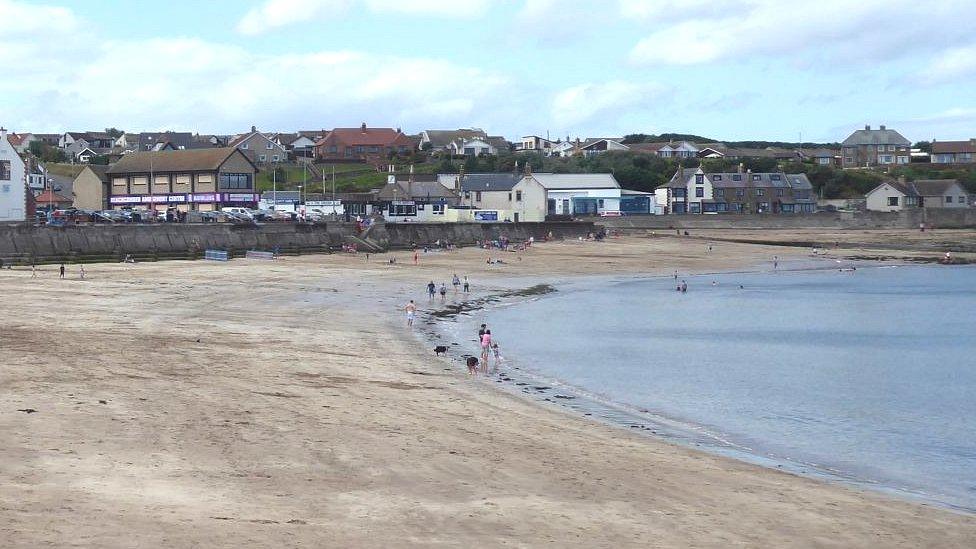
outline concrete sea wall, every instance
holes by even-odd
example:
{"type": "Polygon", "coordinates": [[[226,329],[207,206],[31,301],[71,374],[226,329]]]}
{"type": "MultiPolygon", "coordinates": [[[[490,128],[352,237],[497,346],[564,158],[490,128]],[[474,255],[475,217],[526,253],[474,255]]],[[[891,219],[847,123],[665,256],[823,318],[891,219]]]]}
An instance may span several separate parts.
{"type": "Polygon", "coordinates": [[[628,230],[707,229],[815,229],[819,228],[840,229],[917,229],[923,221],[928,227],[946,229],[976,228],[976,208],[927,208],[890,212],[844,212],[786,215],[766,214],[672,215],[650,216],[628,216],[613,218],[602,218],[596,223],[609,228],[628,230]]]}
{"type": "Polygon", "coordinates": [[[376,224],[360,235],[354,223],[239,225],[230,224],[80,225],[61,227],[36,227],[20,225],[0,225],[0,256],[4,261],[21,264],[68,261],[118,261],[131,254],[136,259],[201,258],[205,249],[228,250],[232,256],[242,255],[248,250],[278,250],[285,254],[333,252],[344,244],[355,244],[361,249],[376,252],[391,249],[402,249],[446,240],[461,245],[472,245],[475,241],[504,236],[516,241],[533,237],[540,239],[551,232],[556,238],[575,238],[595,230],[593,222],[570,222],[566,223],[534,223],[376,224]]]}

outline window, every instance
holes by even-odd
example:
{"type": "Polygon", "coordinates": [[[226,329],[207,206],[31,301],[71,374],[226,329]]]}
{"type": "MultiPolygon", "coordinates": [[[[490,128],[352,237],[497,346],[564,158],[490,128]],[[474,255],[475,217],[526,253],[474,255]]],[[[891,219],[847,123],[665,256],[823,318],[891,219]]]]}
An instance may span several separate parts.
{"type": "Polygon", "coordinates": [[[895,150],[895,146],[893,145],[888,145],[888,149],[886,149],[890,152],[894,152],[895,150]]]}
{"type": "Polygon", "coordinates": [[[850,164],[854,163],[854,159],[851,157],[845,157],[845,163],[850,164]]]}
{"type": "Polygon", "coordinates": [[[520,190],[516,191],[516,201],[522,201],[522,192],[523,191],[520,190]]]}
{"type": "Polygon", "coordinates": [[[249,144],[248,143],[244,143],[242,144],[241,144],[240,148],[246,150],[249,148],[249,144]]]}
{"type": "Polygon", "coordinates": [[[379,153],[380,151],[380,147],[378,146],[370,146],[367,150],[371,153],[379,153]]]}
{"type": "Polygon", "coordinates": [[[266,149],[268,150],[272,150],[273,148],[273,143],[269,141],[268,141],[266,145],[266,149]]]}
{"type": "Polygon", "coordinates": [[[432,213],[435,215],[443,215],[445,212],[445,204],[432,204],[432,213]]]}
{"type": "Polygon", "coordinates": [[[476,191],[475,196],[475,200],[479,202],[482,200],[482,192],[480,191],[476,191]]]}
{"type": "Polygon", "coordinates": [[[718,198],[724,198],[725,194],[724,189],[714,189],[713,192],[715,197],[718,198]]]}
{"type": "Polygon", "coordinates": [[[769,204],[766,202],[759,202],[761,203],[757,203],[757,209],[760,213],[765,212],[769,209],[769,204]]]}
{"type": "Polygon", "coordinates": [[[953,197],[951,196],[945,196],[945,202],[948,203],[952,203],[953,201],[953,197]]]}
{"type": "Polygon", "coordinates": [[[781,176],[778,174],[771,174],[770,176],[770,180],[773,181],[779,181],[781,180],[781,176]]]}
{"type": "Polygon", "coordinates": [[[727,204],[723,202],[716,204],[716,211],[719,212],[727,212],[728,210],[728,204],[727,204]]]}
{"type": "Polygon", "coordinates": [[[355,152],[360,154],[364,152],[365,150],[364,146],[356,146],[355,148],[355,152]]]}
{"type": "Polygon", "coordinates": [[[272,157],[272,161],[274,162],[278,162],[279,160],[279,155],[273,155],[272,157]]]}
{"type": "Polygon", "coordinates": [[[125,187],[127,184],[127,179],[124,177],[116,177],[112,179],[113,188],[114,187],[125,187]]]}
{"type": "Polygon", "coordinates": [[[729,204],[729,210],[733,212],[741,212],[742,210],[742,204],[740,203],[733,203],[729,204]]]}
{"type": "Polygon", "coordinates": [[[917,201],[916,197],[912,197],[910,196],[905,198],[904,204],[907,206],[915,206],[917,201]]]}
{"type": "Polygon", "coordinates": [[[702,211],[705,213],[714,213],[717,211],[717,207],[715,203],[706,203],[702,204],[702,211]]]}
{"type": "Polygon", "coordinates": [[[699,185],[703,184],[704,180],[704,175],[702,174],[696,174],[696,184],[700,184],[699,185]]]}
{"type": "Polygon", "coordinates": [[[756,196],[764,196],[764,189],[760,188],[757,188],[755,192],[756,192],[756,196]]]}
{"type": "Polygon", "coordinates": [[[190,182],[191,176],[188,174],[178,174],[175,178],[175,183],[179,185],[189,185],[191,181],[190,182]]]}
{"type": "Polygon", "coordinates": [[[699,198],[704,197],[704,188],[702,187],[696,187],[695,190],[695,196],[699,198]]]}
{"type": "Polygon", "coordinates": [[[7,181],[11,180],[11,160],[0,160],[0,180],[7,181]]]}
{"type": "Polygon", "coordinates": [[[899,203],[899,197],[895,196],[891,196],[893,197],[888,197],[888,206],[898,207],[899,203]]]}
{"type": "Polygon", "coordinates": [[[472,147],[465,147],[464,150],[464,155],[473,156],[475,153],[475,149],[472,147]]]}
{"type": "Polygon", "coordinates": [[[8,193],[10,192],[11,186],[10,184],[2,184],[4,185],[0,186],[0,189],[2,189],[2,193],[8,193]]]}
{"type": "Polygon", "coordinates": [[[223,173],[219,174],[219,185],[221,189],[251,189],[251,174],[223,173]]]}
{"type": "Polygon", "coordinates": [[[686,189],[682,188],[676,188],[678,189],[674,189],[674,197],[677,198],[682,198],[686,197],[687,191],[686,193],[686,189]]]}
{"type": "Polygon", "coordinates": [[[732,180],[735,181],[741,181],[742,179],[742,178],[741,174],[733,174],[732,176],[732,180]]]}
{"type": "Polygon", "coordinates": [[[334,145],[333,145],[328,148],[328,152],[331,153],[337,153],[338,151],[338,147],[334,145]]]}
{"type": "Polygon", "coordinates": [[[598,208],[604,208],[604,199],[599,199],[598,202],[598,208]]]}
{"type": "Polygon", "coordinates": [[[391,215],[404,216],[415,216],[417,213],[417,206],[414,204],[391,204],[390,209],[391,215]]]}
{"type": "Polygon", "coordinates": [[[777,194],[776,192],[777,197],[783,197],[785,193],[784,194],[784,189],[780,189],[777,189],[777,194]]]}
{"type": "Polygon", "coordinates": [[[715,181],[721,181],[723,180],[723,176],[720,174],[716,174],[712,176],[712,180],[715,181]]]}
{"type": "Polygon", "coordinates": [[[689,204],[689,213],[700,213],[701,209],[701,203],[697,202],[692,202],[694,203],[689,204]]]}
{"type": "Polygon", "coordinates": [[[736,189],[736,197],[738,197],[740,198],[744,196],[744,189],[740,188],[736,189]]]}
{"type": "Polygon", "coordinates": [[[961,195],[959,196],[958,197],[958,202],[962,204],[965,204],[966,202],[966,197],[961,195]]]}
{"type": "Polygon", "coordinates": [[[883,152],[885,150],[884,145],[878,145],[877,149],[879,152],[883,152]]]}
{"type": "Polygon", "coordinates": [[[878,158],[878,162],[881,164],[890,164],[894,161],[892,155],[879,155],[878,158]]]}
{"type": "Polygon", "coordinates": [[[752,177],[752,181],[761,181],[761,175],[757,174],[753,174],[752,177]]]}
{"type": "Polygon", "coordinates": [[[465,191],[464,193],[464,197],[465,199],[469,199],[471,198],[470,193],[470,191],[465,191]]]}
{"type": "Polygon", "coordinates": [[[782,213],[794,213],[795,211],[795,205],[793,204],[782,204],[781,209],[782,213]]]}
{"type": "Polygon", "coordinates": [[[512,192],[509,192],[508,195],[508,201],[511,202],[512,200],[512,192]]]}

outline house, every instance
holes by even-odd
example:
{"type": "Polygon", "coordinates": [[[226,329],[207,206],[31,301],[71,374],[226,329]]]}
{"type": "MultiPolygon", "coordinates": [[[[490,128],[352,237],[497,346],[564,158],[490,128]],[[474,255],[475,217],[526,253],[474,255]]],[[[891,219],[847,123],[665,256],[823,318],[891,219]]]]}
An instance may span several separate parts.
{"type": "Polygon", "coordinates": [[[62,134],[50,134],[34,133],[33,135],[35,139],[40,141],[45,144],[54,147],[59,147],[59,143],[61,138],[62,138],[62,134]]]}
{"type": "MultiPolygon", "coordinates": [[[[83,141],[85,147],[89,147],[95,150],[102,150],[106,151],[110,150],[115,146],[116,138],[105,132],[99,132],[90,131],[86,132],[67,132],[61,135],[58,144],[59,147],[69,153],[69,147],[79,141],[83,141]]],[[[75,147],[75,151],[79,150],[79,147],[75,147]]]]}
{"type": "Polygon", "coordinates": [[[312,158],[314,155],[314,146],[316,142],[324,137],[328,133],[324,130],[318,131],[302,131],[291,133],[279,133],[269,136],[273,141],[286,150],[291,158],[312,158]]]}
{"type": "Polygon", "coordinates": [[[386,219],[390,221],[406,221],[433,220],[444,215],[448,207],[457,205],[459,201],[458,195],[454,188],[447,187],[440,183],[436,175],[430,174],[414,174],[412,165],[408,174],[396,174],[394,166],[390,165],[388,169],[387,184],[379,190],[375,198],[386,219]]]}
{"type": "Polygon", "coordinates": [[[23,154],[28,151],[31,142],[32,142],[38,139],[31,133],[27,132],[28,133],[8,133],[7,137],[8,141],[18,153],[23,154]]]}
{"type": "Polygon", "coordinates": [[[151,208],[164,211],[169,207],[175,207],[181,211],[204,211],[215,210],[228,206],[253,207],[259,198],[255,191],[255,175],[258,170],[253,162],[237,147],[153,152],[135,152],[124,156],[106,171],[110,181],[108,203],[113,208],[130,207],[151,208]]]}
{"type": "Polygon", "coordinates": [[[546,191],[537,180],[526,178],[516,173],[464,173],[460,174],[442,174],[437,177],[443,186],[451,186],[461,193],[461,206],[476,210],[497,212],[496,218],[503,221],[526,222],[540,222],[545,220],[546,212],[546,191]]]}
{"type": "Polygon", "coordinates": [[[910,160],[910,152],[911,142],[896,131],[888,129],[882,124],[879,129],[872,130],[870,125],[866,125],[863,130],[856,130],[842,142],[842,168],[909,164],[910,160]]]}
{"type": "Polygon", "coordinates": [[[364,123],[358,128],[336,128],[332,130],[315,144],[315,158],[326,161],[365,162],[378,163],[386,159],[392,154],[407,154],[416,149],[416,143],[412,138],[406,135],[398,128],[370,128],[364,123]]]}
{"type": "Polygon", "coordinates": [[[86,165],[72,182],[72,204],[75,208],[93,210],[102,210],[109,209],[109,187],[108,166],[100,165],[86,165]]]}
{"type": "Polygon", "coordinates": [[[612,174],[599,173],[581,174],[531,173],[530,171],[522,178],[536,182],[544,189],[546,197],[546,215],[620,215],[621,187],[612,174]]]}
{"type": "Polygon", "coordinates": [[[487,134],[484,130],[477,128],[463,128],[455,130],[425,130],[420,133],[419,138],[419,148],[422,150],[427,150],[433,153],[439,153],[464,154],[456,152],[458,150],[457,144],[462,143],[467,140],[480,140],[486,142],[489,138],[487,134]]]}
{"type": "Polygon", "coordinates": [[[816,203],[812,190],[812,185],[805,174],[786,174],[781,172],[761,173],[743,172],[721,173],[707,173],[701,168],[680,168],[667,184],[660,186],[655,190],[656,202],[665,207],[665,213],[680,214],[755,213],[789,214],[798,213],[813,213],[816,209],[816,203]]]}
{"type": "Polygon", "coordinates": [[[34,202],[38,211],[53,211],[67,208],[72,206],[72,199],[56,193],[51,189],[47,189],[38,195],[34,197],[34,202]]]}
{"type": "Polygon", "coordinates": [[[458,156],[493,156],[509,150],[508,142],[502,137],[495,136],[483,138],[479,137],[465,138],[459,138],[453,141],[448,145],[447,150],[451,155],[458,156]]]}
{"type": "Polygon", "coordinates": [[[8,139],[8,135],[5,128],[0,127],[0,222],[16,222],[25,221],[28,211],[27,196],[26,165],[23,160],[8,139]]]}
{"type": "Polygon", "coordinates": [[[879,185],[867,193],[865,197],[868,210],[877,211],[899,211],[903,209],[916,207],[935,208],[970,208],[970,196],[957,180],[953,179],[929,180],[917,180],[909,183],[902,178],[897,181],[887,181],[879,185]]]}
{"type": "Polygon", "coordinates": [[[548,139],[533,135],[523,136],[520,141],[515,144],[516,151],[523,152],[540,152],[547,156],[551,154],[554,143],[548,139]]]}
{"type": "Polygon", "coordinates": [[[825,166],[832,166],[839,165],[839,161],[840,155],[839,151],[823,148],[817,148],[813,149],[801,149],[797,151],[800,158],[804,160],[809,160],[818,165],[825,166]]]}
{"type": "Polygon", "coordinates": [[[588,138],[578,146],[579,155],[590,156],[610,151],[622,151],[629,150],[628,146],[621,143],[622,138],[588,138]]]}
{"type": "Polygon", "coordinates": [[[976,162],[976,137],[967,141],[935,141],[932,143],[931,158],[931,163],[936,164],[970,164],[976,162]]]}
{"type": "Polygon", "coordinates": [[[228,143],[228,147],[235,147],[242,151],[252,163],[259,164],[283,162],[288,160],[288,154],[284,147],[273,140],[266,135],[258,131],[253,125],[250,132],[236,136],[228,143]]]}
{"type": "Polygon", "coordinates": [[[658,156],[665,158],[694,158],[698,156],[701,149],[694,144],[684,141],[680,141],[676,143],[674,141],[662,144],[655,151],[658,156]]]}

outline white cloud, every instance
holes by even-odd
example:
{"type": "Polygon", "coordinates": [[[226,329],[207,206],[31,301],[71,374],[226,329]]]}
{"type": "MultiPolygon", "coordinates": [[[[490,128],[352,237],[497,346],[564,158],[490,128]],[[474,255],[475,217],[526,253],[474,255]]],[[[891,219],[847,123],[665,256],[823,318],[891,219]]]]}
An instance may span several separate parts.
{"type": "Polygon", "coordinates": [[[627,112],[660,99],[668,93],[669,89],[657,83],[636,83],[617,80],[598,84],[592,83],[583,84],[566,89],[556,94],[552,101],[552,121],[562,130],[571,130],[576,126],[600,118],[600,126],[606,127],[614,124],[614,119],[627,112]]]}
{"type": "Polygon", "coordinates": [[[970,46],[951,48],[939,54],[923,69],[912,80],[916,83],[931,85],[949,83],[976,75],[976,44],[970,46]]]}
{"type": "MultiPolygon", "coordinates": [[[[630,56],[632,63],[653,65],[688,65],[714,62],[745,61],[759,57],[774,57],[787,59],[797,64],[829,63],[828,68],[872,62],[892,61],[923,52],[928,53],[950,47],[971,34],[971,22],[976,14],[976,4],[970,0],[944,0],[937,3],[918,2],[914,0],[821,0],[803,5],[802,9],[791,9],[778,0],[747,0],[734,5],[719,2],[706,12],[692,9],[694,16],[682,18],[676,24],[655,28],[632,49],[630,56]]],[[[659,23],[664,14],[659,8],[638,0],[623,0],[622,13],[646,19],[647,24],[659,23]]]]}
{"type": "Polygon", "coordinates": [[[237,26],[238,32],[248,35],[255,35],[295,24],[328,19],[336,19],[344,16],[354,7],[365,9],[374,14],[400,14],[457,18],[476,18],[486,13],[490,5],[488,0],[468,0],[462,5],[452,6],[439,0],[265,0],[262,4],[250,10],[242,17],[237,26]]]}

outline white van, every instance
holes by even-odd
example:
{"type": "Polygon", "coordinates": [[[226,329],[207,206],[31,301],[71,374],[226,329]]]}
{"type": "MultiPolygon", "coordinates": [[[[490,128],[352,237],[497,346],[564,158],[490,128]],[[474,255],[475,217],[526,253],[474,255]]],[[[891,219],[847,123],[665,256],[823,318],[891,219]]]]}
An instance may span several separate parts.
{"type": "Polygon", "coordinates": [[[247,218],[248,219],[253,219],[253,215],[249,209],[241,207],[225,207],[220,209],[222,210],[220,211],[232,214],[247,218]]]}

